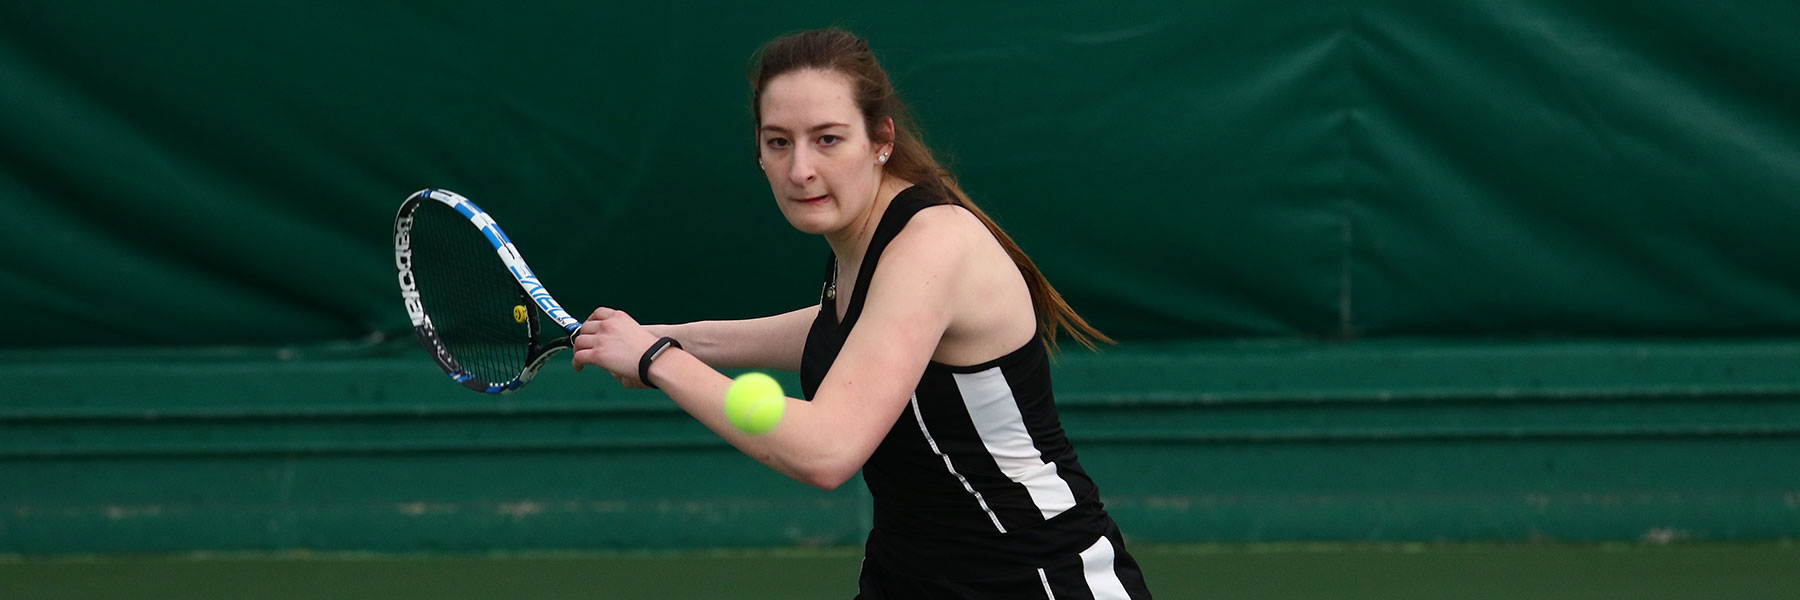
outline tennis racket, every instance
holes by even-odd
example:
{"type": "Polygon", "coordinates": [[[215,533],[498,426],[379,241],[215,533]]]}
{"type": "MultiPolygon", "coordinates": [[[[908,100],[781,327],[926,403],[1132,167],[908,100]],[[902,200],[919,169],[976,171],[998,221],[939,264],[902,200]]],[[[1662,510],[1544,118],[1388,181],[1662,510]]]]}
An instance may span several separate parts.
{"type": "Polygon", "coordinates": [[[400,207],[394,223],[395,262],[404,303],[419,342],[452,379],[471,390],[491,394],[507,393],[527,385],[550,356],[568,347],[581,322],[568,315],[544,287],[494,220],[470,200],[448,190],[426,189],[410,195],[400,207]],[[545,316],[561,329],[546,336],[539,322],[545,316]]]}

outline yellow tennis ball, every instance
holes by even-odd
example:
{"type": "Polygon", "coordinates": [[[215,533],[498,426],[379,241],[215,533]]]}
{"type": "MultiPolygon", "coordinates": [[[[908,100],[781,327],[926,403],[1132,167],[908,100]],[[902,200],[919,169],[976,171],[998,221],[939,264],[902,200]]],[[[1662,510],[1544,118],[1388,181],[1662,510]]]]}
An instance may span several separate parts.
{"type": "Polygon", "coordinates": [[[756,372],[748,372],[734,379],[725,394],[724,409],[729,422],[740,430],[753,435],[767,433],[777,425],[785,410],[786,398],[778,382],[767,374],[756,372]]]}
{"type": "Polygon", "coordinates": [[[526,308],[522,305],[515,305],[512,311],[513,317],[517,323],[521,323],[525,322],[527,315],[526,308]]]}

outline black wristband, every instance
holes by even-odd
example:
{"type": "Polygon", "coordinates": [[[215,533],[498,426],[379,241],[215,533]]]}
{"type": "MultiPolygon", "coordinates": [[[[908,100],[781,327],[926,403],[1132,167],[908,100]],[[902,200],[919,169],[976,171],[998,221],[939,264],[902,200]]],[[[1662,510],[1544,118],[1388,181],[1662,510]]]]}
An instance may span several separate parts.
{"type": "Polygon", "coordinates": [[[682,348],[681,344],[672,337],[662,337],[652,344],[645,352],[640,359],[638,367],[638,374],[641,383],[652,389],[660,389],[656,385],[650,382],[648,375],[648,370],[652,362],[669,347],[682,348]]]}

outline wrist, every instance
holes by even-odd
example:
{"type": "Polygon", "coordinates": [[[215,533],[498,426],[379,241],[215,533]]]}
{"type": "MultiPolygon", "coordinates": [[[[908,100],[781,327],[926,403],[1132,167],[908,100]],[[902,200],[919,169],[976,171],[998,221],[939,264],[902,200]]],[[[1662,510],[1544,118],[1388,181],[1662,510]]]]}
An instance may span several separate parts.
{"type": "Polygon", "coordinates": [[[638,374],[640,383],[652,389],[660,389],[649,379],[649,369],[655,360],[672,348],[679,349],[683,346],[673,337],[663,336],[646,349],[641,356],[638,366],[638,374]]]}

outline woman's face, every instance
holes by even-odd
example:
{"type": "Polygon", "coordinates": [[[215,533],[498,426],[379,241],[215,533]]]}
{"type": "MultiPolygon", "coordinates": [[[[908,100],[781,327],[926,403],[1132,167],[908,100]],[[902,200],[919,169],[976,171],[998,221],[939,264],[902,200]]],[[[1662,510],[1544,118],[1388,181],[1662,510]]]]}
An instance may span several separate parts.
{"type": "Polygon", "coordinates": [[[877,145],[870,137],[846,76],[830,71],[803,69],[773,77],[764,87],[760,101],[762,121],[758,131],[759,161],[780,209],[793,227],[810,234],[828,234],[846,229],[871,209],[882,176],[878,156],[886,144],[877,145]]]}

